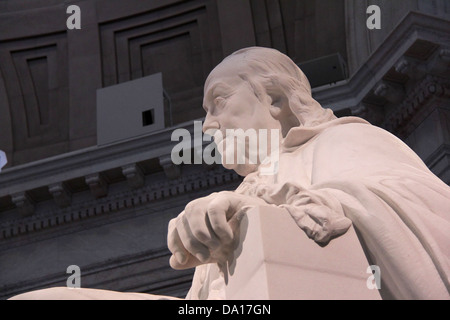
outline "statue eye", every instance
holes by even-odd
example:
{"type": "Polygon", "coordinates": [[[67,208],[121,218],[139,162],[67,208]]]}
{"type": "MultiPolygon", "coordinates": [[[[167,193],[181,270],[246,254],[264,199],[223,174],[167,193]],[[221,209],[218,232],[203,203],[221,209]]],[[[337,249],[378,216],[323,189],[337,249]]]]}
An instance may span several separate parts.
{"type": "Polygon", "coordinates": [[[218,107],[224,106],[223,105],[224,101],[225,103],[225,98],[221,97],[216,97],[214,100],[214,105],[218,107]]]}

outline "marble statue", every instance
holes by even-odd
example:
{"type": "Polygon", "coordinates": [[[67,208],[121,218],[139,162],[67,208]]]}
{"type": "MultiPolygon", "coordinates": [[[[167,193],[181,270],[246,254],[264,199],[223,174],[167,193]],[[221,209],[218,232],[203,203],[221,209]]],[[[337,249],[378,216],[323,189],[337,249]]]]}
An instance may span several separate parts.
{"type": "Polygon", "coordinates": [[[227,129],[265,129],[276,130],[280,133],[277,147],[268,146],[257,162],[236,163],[223,156],[234,146],[225,138],[215,141],[220,147],[223,165],[245,177],[241,185],[234,191],[219,192],[190,202],[179,216],[169,222],[168,245],[171,252],[170,265],[176,269],[196,268],[192,287],[186,299],[206,299],[223,298],[223,276],[220,271],[234,245],[235,237],[241,218],[249,208],[257,206],[271,206],[286,209],[300,229],[320,246],[325,246],[346,233],[350,226],[354,227],[361,242],[367,250],[369,259],[383,270],[383,288],[388,297],[396,299],[449,299],[450,249],[450,188],[432,173],[415,153],[395,136],[356,117],[336,118],[331,110],[322,108],[312,97],[310,85],[306,77],[290,58],[274,49],[253,47],[239,50],[226,58],[211,72],[205,83],[204,104],[206,115],[203,127],[204,131],[220,132],[224,138],[227,129]],[[260,173],[275,154],[277,159],[274,174],[260,173]]]}
{"type": "MultiPolygon", "coordinates": [[[[335,118],[331,110],[324,109],[312,97],[308,80],[302,72],[288,57],[273,49],[253,47],[240,50],[229,56],[211,72],[205,84],[204,107],[207,113],[203,130],[214,129],[222,131],[238,128],[277,129],[281,132],[278,171],[272,175],[260,175],[263,162],[243,165],[229,164],[223,159],[224,166],[244,176],[244,182],[233,192],[220,192],[189,203],[181,214],[170,222],[168,243],[173,255],[170,261],[172,267],[178,269],[188,268],[214,262],[221,263],[233,239],[233,227],[248,207],[266,204],[285,208],[303,231],[319,245],[324,245],[343,234],[353,224],[373,261],[384,270],[383,283],[392,298],[407,299],[449,298],[450,252],[450,188],[433,174],[413,151],[395,136],[356,117],[335,118]]],[[[199,295],[199,290],[190,293],[194,297],[199,295]]]]}

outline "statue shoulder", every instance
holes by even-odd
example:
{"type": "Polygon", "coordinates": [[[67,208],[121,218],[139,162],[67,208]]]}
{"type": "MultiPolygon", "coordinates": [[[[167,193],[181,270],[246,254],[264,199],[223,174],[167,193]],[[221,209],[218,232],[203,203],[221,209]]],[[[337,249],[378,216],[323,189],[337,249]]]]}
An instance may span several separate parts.
{"type": "Polygon", "coordinates": [[[374,151],[385,148],[395,147],[408,148],[405,143],[395,136],[387,131],[379,127],[366,123],[346,123],[327,128],[317,136],[317,143],[319,147],[334,148],[352,147],[355,148],[361,147],[362,148],[375,148],[374,151]]]}
{"type": "Polygon", "coordinates": [[[394,135],[383,129],[369,124],[353,123],[348,123],[327,128],[316,137],[314,144],[313,171],[313,175],[320,180],[325,180],[329,178],[344,175],[349,176],[353,174],[360,177],[370,175],[376,172],[407,166],[427,171],[428,170],[423,162],[414,151],[409,148],[406,144],[394,135]]]}

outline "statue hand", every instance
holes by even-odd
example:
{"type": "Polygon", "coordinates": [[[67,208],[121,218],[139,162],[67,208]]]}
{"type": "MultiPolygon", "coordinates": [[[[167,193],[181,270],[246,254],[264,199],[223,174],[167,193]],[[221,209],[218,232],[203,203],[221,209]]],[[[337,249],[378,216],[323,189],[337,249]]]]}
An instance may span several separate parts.
{"type": "Polygon", "coordinates": [[[320,245],[327,245],[331,239],[346,233],[352,224],[351,220],[349,219],[343,214],[334,211],[327,206],[314,204],[309,204],[307,205],[299,206],[281,205],[281,207],[287,209],[296,222],[299,227],[306,233],[308,237],[312,239],[320,245]]]}
{"type": "Polygon", "coordinates": [[[252,207],[267,204],[262,199],[241,195],[234,192],[224,191],[226,192],[214,193],[206,197],[197,199],[189,203],[181,214],[176,218],[171,220],[169,224],[168,237],[168,245],[169,249],[172,253],[170,260],[171,267],[175,269],[188,269],[205,263],[222,262],[226,261],[227,256],[233,246],[236,233],[238,229],[240,220],[246,211],[252,207]]]}

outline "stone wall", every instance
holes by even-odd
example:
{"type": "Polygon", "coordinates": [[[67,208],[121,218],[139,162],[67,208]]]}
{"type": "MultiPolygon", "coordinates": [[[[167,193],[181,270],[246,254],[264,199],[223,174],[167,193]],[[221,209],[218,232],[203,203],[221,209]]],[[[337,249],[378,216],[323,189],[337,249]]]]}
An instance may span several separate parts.
{"type": "Polygon", "coordinates": [[[63,2],[50,0],[28,1],[1,1],[0,6],[0,123],[0,148],[6,152],[9,160],[8,167],[91,146],[96,145],[96,89],[161,72],[167,101],[171,103],[172,115],[167,108],[165,117],[167,126],[203,117],[202,102],[203,84],[210,71],[228,54],[240,48],[254,45],[274,47],[288,54],[298,63],[337,52],[346,57],[344,12],[344,0],[299,1],[289,0],[254,1],[246,0],[206,0],[184,1],[174,0],[142,1],[92,0],[63,2]],[[77,4],[81,10],[81,30],[68,30],[66,26],[68,4],[77,4]],[[326,12],[333,12],[335,17],[331,23],[326,12]]]}

